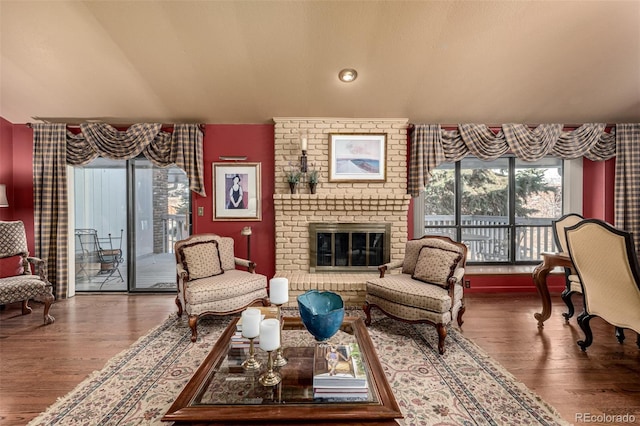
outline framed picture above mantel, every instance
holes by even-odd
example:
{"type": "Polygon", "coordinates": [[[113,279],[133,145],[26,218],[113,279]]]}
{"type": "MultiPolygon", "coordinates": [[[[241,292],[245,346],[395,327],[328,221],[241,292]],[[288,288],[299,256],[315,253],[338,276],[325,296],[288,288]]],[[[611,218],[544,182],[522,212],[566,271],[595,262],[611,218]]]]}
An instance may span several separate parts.
{"type": "Polygon", "coordinates": [[[239,221],[261,221],[261,163],[213,163],[213,205],[214,215],[213,220],[239,221]]]}
{"type": "Polygon", "coordinates": [[[386,141],[387,135],[383,133],[356,134],[332,133],[329,137],[329,182],[386,182],[386,141]]]}

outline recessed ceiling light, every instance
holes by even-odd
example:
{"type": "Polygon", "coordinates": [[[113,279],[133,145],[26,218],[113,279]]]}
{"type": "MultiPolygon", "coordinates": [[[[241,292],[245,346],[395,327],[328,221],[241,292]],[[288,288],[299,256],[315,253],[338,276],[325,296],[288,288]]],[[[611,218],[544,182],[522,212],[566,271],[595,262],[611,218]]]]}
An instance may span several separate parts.
{"type": "Polygon", "coordinates": [[[357,71],[354,69],[344,69],[339,72],[339,79],[343,82],[350,82],[354,81],[357,77],[357,71]]]}

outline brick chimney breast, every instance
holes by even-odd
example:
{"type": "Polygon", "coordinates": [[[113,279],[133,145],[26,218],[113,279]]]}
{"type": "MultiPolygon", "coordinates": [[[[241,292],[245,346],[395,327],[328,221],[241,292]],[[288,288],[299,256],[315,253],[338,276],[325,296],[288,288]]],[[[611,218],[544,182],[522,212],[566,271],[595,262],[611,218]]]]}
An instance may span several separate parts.
{"type": "Polygon", "coordinates": [[[276,243],[275,248],[276,276],[289,278],[291,297],[289,305],[296,306],[296,296],[310,289],[334,291],[340,294],[347,305],[362,306],[366,277],[378,275],[372,272],[358,273],[332,272],[309,273],[309,223],[323,222],[336,223],[391,223],[390,261],[401,260],[408,235],[408,210],[410,197],[407,193],[407,119],[288,118],[275,118],[275,189],[274,198],[276,243]],[[386,182],[329,182],[329,133],[386,133],[386,182]],[[310,194],[304,176],[296,194],[291,194],[284,170],[291,164],[298,164],[301,153],[299,135],[301,131],[306,132],[308,143],[308,163],[321,171],[316,194],[310,194]]]}

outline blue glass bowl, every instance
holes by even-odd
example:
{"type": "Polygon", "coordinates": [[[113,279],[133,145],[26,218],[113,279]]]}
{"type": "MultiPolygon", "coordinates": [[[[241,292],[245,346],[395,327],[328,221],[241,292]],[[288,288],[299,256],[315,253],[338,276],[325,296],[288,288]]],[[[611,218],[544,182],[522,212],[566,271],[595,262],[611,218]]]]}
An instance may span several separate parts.
{"type": "Polygon", "coordinates": [[[297,301],[302,321],[308,331],[314,336],[317,341],[325,341],[334,335],[340,328],[342,324],[344,316],[344,303],[340,295],[329,291],[320,292],[317,290],[311,290],[298,296],[297,301]]]}

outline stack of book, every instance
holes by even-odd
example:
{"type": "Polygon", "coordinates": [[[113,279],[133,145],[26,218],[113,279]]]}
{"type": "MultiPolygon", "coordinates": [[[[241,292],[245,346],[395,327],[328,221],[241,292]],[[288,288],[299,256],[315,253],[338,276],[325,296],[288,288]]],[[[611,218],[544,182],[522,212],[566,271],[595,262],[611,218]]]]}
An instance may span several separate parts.
{"type": "MultiPolygon", "coordinates": [[[[242,318],[240,318],[236,324],[236,330],[234,334],[231,338],[230,348],[231,348],[230,352],[236,349],[240,349],[249,348],[250,344],[249,339],[242,336],[242,318]]],[[[255,307],[261,311],[261,318],[262,320],[270,318],[278,318],[278,308],[275,306],[271,306],[267,307],[255,307]]],[[[254,338],[254,346],[259,344],[259,337],[254,338]]]]}
{"type": "Polygon", "coordinates": [[[242,367],[242,363],[247,359],[249,351],[248,349],[240,348],[230,348],[227,357],[227,365],[230,373],[238,373],[243,371],[242,367]]]}
{"type": "Polygon", "coordinates": [[[314,356],[314,365],[313,380],[314,398],[320,399],[344,401],[349,400],[367,400],[369,391],[366,374],[363,366],[359,348],[356,343],[345,345],[321,344],[316,345],[314,356]]]}

